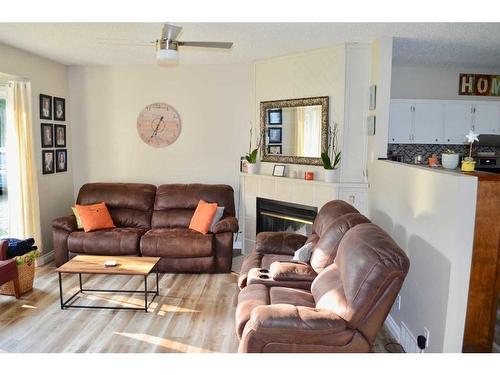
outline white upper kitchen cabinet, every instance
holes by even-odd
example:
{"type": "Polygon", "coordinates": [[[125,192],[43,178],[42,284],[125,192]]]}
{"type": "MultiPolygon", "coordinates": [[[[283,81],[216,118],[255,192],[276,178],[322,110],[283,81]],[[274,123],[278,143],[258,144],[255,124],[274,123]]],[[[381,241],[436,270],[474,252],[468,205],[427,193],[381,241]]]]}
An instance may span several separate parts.
{"type": "Polygon", "coordinates": [[[443,127],[444,105],[441,101],[437,101],[421,102],[419,101],[414,104],[413,110],[414,114],[413,129],[413,138],[414,143],[423,144],[439,144],[443,143],[443,127]]]}
{"type": "Polygon", "coordinates": [[[486,101],[456,100],[429,100],[407,99],[391,99],[389,134],[389,143],[448,144],[464,144],[466,134],[473,128],[477,134],[500,134],[500,102],[486,101]]]}
{"type": "Polygon", "coordinates": [[[499,134],[500,112],[500,103],[480,103],[476,102],[474,105],[473,117],[474,115],[473,123],[475,132],[479,134],[499,134]]]}
{"type": "Polygon", "coordinates": [[[472,124],[472,117],[473,107],[470,102],[446,102],[444,108],[444,136],[443,143],[448,144],[462,144],[466,141],[465,135],[471,130],[472,124]]]}
{"type": "Polygon", "coordinates": [[[413,143],[412,137],[413,107],[412,103],[408,101],[392,101],[390,108],[389,143],[413,143]]]}

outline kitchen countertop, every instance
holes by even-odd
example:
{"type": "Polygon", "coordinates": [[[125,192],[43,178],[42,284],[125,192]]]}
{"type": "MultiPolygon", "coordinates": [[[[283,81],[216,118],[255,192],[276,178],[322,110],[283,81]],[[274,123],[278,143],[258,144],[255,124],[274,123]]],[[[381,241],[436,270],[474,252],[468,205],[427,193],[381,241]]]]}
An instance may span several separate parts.
{"type": "Polygon", "coordinates": [[[500,174],[489,172],[480,171],[468,172],[463,172],[458,168],[453,170],[445,169],[441,166],[435,167],[431,167],[427,165],[421,164],[415,164],[399,162],[395,161],[385,160],[384,161],[391,163],[403,164],[409,167],[414,168],[435,171],[433,172],[446,174],[457,175],[475,177],[482,181],[500,181],[500,174]]]}

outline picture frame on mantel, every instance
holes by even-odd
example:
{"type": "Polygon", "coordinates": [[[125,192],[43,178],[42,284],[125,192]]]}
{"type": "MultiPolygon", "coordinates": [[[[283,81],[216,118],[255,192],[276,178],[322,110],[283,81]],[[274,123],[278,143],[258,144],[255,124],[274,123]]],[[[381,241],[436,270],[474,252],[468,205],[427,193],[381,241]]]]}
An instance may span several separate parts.
{"type": "Polygon", "coordinates": [[[285,175],[285,170],[286,166],[284,165],[275,164],[273,168],[273,176],[280,177],[284,177],[285,175]]]}
{"type": "Polygon", "coordinates": [[[375,85],[371,85],[369,89],[369,110],[375,110],[376,108],[376,90],[377,86],[375,85]]]}

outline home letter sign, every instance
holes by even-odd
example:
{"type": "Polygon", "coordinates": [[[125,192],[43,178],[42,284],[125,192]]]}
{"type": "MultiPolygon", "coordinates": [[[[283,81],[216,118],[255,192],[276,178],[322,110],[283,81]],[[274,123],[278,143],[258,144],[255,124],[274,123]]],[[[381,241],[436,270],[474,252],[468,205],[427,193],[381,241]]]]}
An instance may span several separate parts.
{"type": "Polygon", "coordinates": [[[472,74],[460,74],[459,83],[459,95],[491,96],[500,96],[500,75],[472,74]]]}

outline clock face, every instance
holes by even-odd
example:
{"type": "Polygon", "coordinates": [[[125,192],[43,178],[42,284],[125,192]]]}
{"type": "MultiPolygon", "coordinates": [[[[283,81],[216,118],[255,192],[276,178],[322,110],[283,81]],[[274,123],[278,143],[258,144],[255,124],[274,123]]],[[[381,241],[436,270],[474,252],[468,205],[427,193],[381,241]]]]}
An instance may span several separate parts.
{"type": "Polygon", "coordinates": [[[139,114],[137,120],[137,131],[142,140],[147,144],[154,147],[165,147],[175,142],[179,136],[181,131],[181,121],[178,112],[171,106],[165,103],[154,103],[145,107],[139,114]]]}

